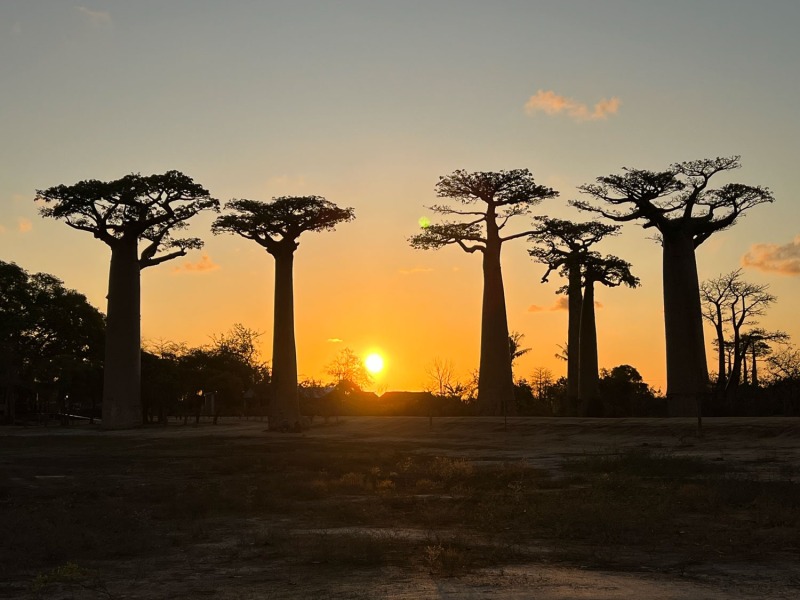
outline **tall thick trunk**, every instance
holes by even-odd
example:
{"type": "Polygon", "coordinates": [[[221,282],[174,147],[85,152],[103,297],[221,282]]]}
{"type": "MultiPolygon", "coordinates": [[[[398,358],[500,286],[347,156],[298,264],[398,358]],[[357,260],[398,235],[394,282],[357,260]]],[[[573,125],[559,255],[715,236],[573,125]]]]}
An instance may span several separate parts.
{"type": "Polygon", "coordinates": [[[508,335],[508,326],[500,259],[500,240],[495,243],[487,243],[487,247],[483,254],[483,272],[484,280],[482,314],[480,362],[477,405],[479,414],[486,415],[496,415],[507,414],[514,410],[514,391],[508,335]]]}
{"type": "Polygon", "coordinates": [[[585,287],[580,315],[580,332],[579,361],[580,367],[579,390],[580,401],[579,410],[579,416],[597,417],[602,415],[602,405],[600,400],[596,324],[594,304],[594,293],[593,282],[589,281],[585,287]]]}
{"type": "Polygon", "coordinates": [[[269,408],[269,428],[277,430],[298,430],[300,426],[300,414],[297,384],[297,367],[293,302],[293,251],[286,250],[275,254],[275,284],[272,381],[272,397],[269,408]]]}
{"type": "Polygon", "coordinates": [[[665,234],[663,240],[663,287],[666,345],[668,411],[670,416],[697,416],[707,389],[708,375],[703,333],[701,307],[694,245],[690,236],[677,234],[665,234]]]}
{"type": "Polygon", "coordinates": [[[751,346],[751,384],[755,387],[759,387],[759,382],[757,368],[757,352],[755,342],[751,346]]]}
{"type": "Polygon", "coordinates": [[[577,414],[580,391],[579,385],[580,373],[580,340],[582,299],[581,268],[579,263],[573,260],[568,265],[568,328],[566,405],[562,407],[561,413],[565,416],[573,416],[577,414]]]}
{"type": "Polygon", "coordinates": [[[136,238],[119,240],[112,248],[110,267],[107,312],[102,415],[103,429],[123,429],[142,425],[141,384],[140,281],[140,270],[136,238]]]}

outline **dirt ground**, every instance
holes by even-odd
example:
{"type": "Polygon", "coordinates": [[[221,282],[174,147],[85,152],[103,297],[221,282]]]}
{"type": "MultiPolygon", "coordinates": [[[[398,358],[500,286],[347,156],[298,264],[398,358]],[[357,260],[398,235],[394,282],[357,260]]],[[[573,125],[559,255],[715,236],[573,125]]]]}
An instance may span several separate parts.
{"type": "MultiPolygon", "coordinates": [[[[570,479],[569,465],[587,458],[625,456],[641,451],[725,469],[724,483],[779,485],[793,495],[800,480],[800,421],[784,418],[706,418],[702,438],[691,419],[642,419],[514,418],[466,418],[342,417],[338,422],[316,423],[305,434],[269,434],[263,422],[232,420],[217,425],[149,427],[133,431],[104,432],[88,426],[0,429],[0,532],[4,549],[0,571],[0,598],[49,598],[392,599],[477,598],[542,599],[792,599],[800,597],[800,545],[793,515],[780,520],[752,517],[747,506],[727,514],[724,545],[713,522],[721,507],[680,523],[680,531],[655,527],[653,536],[674,535],[677,542],[619,537],[607,532],[586,542],[579,537],[513,531],[518,521],[498,521],[498,536],[446,518],[449,507],[468,515],[473,489],[417,478],[413,493],[405,491],[402,464],[438,465],[465,472],[472,486],[483,485],[475,474],[503,467],[524,473],[525,490],[515,480],[503,479],[503,503],[520,496],[519,511],[530,505],[530,473],[538,474],[536,494],[578,493],[607,479],[570,479]],[[736,532],[759,527],[759,547],[739,548],[736,532]],[[285,489],[301,467],[317,479],[285,489]],[[304,453],[312,447],[323,462],[306,465],[304,453]],[[338,473],[335,461],[340,454],[351,457],[338,473]],[[225,506],[200,500],[207,492],[225,506]],[[285,493],[293,494],[291,502],[278,502],[285,493]],[[270,472],[269,487],[259,487],[270,472]]],[[[474,510],[491,512],[486,491],[474,510]]],[[[787,510],[796,511],[800,498],[790,496],[787,510]]],[[[694,484],[682,484],[680,494],[694,493],[694,484]]],[[[442,475],[456,482],[460,473],[442,475]]]]}

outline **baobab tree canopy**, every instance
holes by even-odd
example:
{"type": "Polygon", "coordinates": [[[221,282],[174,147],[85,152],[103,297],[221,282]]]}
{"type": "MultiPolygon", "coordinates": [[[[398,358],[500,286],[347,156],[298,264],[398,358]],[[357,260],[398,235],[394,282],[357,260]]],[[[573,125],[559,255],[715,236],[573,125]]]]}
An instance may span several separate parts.
{"type": "Polygon", "coordinates": [[[466,217],[465,221],[447,221],[426,226],[423,232],[410,238],[410,244],[416,249],[437,249],[446,245],[457,244],[466,252],[485,251],[488,243],[505,241],[530,234],[530,230],[505,236],[500,235],[512,217],[526,214],[544,199],[557,196],[558,192],[535,183],[533,176],[526,168],[507,171],[470,173],[460,169],[448,176],[441,176],[435,187],[437,197],[454,199],[464,205],[478,204],[478,210],[462,210],[443,205],[433,205],[428,208],[434,212],[445,216],[466,217]]]}
{"type": "MultiPolygon", "coordinates": [[[[242,199],[232,200],[226,203],[225,209],[232,212],[219,216],[212,226],[212,232],[217,233],[225,232],[234,233],[254,241],[272,253],[282,246],[295,243],[300,234],[307,231],[322,231],[335,229],[336,225],[353,220],[355,216],[353,208],[342,208],[319,196],[305,196],[301,197],[279,197],[270,202],[242,199]]],[[[294,244],[293,250],[298,246],[294,244]]]]}
{"type": "Polygon", "coordinates": [[[544,199],[555,197],[559,194],[550,188],[536,184],[532,175],[527,169],[496,172],[470,172],[458,170],[447,176],[441,177],[435,187],[437,196],[451,199],[463,206],[432,205],[428,208],[437,214],[458,219],[425,225],[422,232],[408,239],[411,246],[417,249],[435,249],[454,244],[469,253],[482,252],[484,282],[478,396],[478,410],[483,414],[500,414],[513,404],[513,379],[508,344],[509,335],[500,257],[503,242],[532,234],[530,229],[505,234],[505,229],[513,217],[524,215],[544,199]]]}
{"type": "Polygon", "coordinates": [[[105,182],[94,180],[82,181],[70,186],[61,185],[37,191],[37,199],[54,206],[43,206],[40,210],[41,216],[64,220],[70,227],[92,233],[95,237],[112,247],[120,240],[132,240],[150,242],[143,248],[140,258],[140,268],[149,267],[186,254],[187,250],[200,248],[203,242],[196,238],[172,238],[172,232],[186,228],[188,220],[201,211],[209,209],[216,210],[220,204],[204,188],[182,173],[173,170],[160,175],[142,176],[134,173],[115,181],[105,182]]]}
{"type": "Polygon", "coordinates": [[[89,232],[111,248],[104,369],[103,405],[103,427],[115,429],[134,427],[142,423],[140,388],[141,384],[140,274],[142,269],[185,255],[188,250],[202,247],[202,241],[196,238],[172,238],[172,232],[186,228],[188,220],[203,210],[218,210],[218,201],[189,177],[177,171],[169,171],[161,175],[144,176],[132,174],[111,182],[88,180],[69,186],[61,185],[37,191],[37,199],[47,204],[40,209],[42,216],[64,220],[72,228],[89,232]],[[139,241],[146,243],[139,255],[139,241]]]}
{"type": "Polygon", "coordinates": [[[572,202],[577,208],[597,213],[617,222],[643,220],[644,228],[655,227],[663,236],[676,235],[689,237],[696,248],[715,232],[732,226],[741,214],[756,205],[773,201],[772,193],[765,187],[731,183],[715,189],[708,188],[711,178],[719,173],[740,168],[740,156],[722,158],[704,159],[672,164],[668,170],[659,172],[625,168],[623,174],[598,177],[595,184],[579,186],[580,191],[611,205],[612,209],[597,207],[583,201],[572,202]]]}
{"type": "Polygon", "coordinates": [[[768,188],[735,183],[729,183],[714,189],[709,188],[710,179],[718,174],[740,168],[739,156],[723,158],[705,159],[672,164],[666,171],[656,172],[634,169],[624,169],[624,173],[599,177],[594,184],[580,186],[579,190],[604,203],[606,207],[598,207],[584,201],[572,201],[577,208],[597,213],[617,222],[641,220],[644,228],[658,229],[663,249],[663,284],[667,365],[667,395],[672,416],[700,414],[702,399],[707,393],[708,377],[703,332],[695,249],[714,233],[732,226],[743,212],[757,205],[774,201],[768,188]]]}
{"type": "Polygon", "coordinates": [[[356,217],[352,208],[341,208],[319,196],[303,196],[299,197],[279,197],[270,202],[241,199],[228,201],[224,208],[230,212],[217,218],[212,226],[213,233],[234,233],[254,241],[266,249],[275,258],[275,289],[273,343],[272,396],[269,409],[269,428],[279,430],[297,430],[301,427],[298,395],[296,347],[294,327],[293,264],[294,253],[298,246],[298,238],[303,232],[333,230],[339,223],[351,221],[356,217]]]}

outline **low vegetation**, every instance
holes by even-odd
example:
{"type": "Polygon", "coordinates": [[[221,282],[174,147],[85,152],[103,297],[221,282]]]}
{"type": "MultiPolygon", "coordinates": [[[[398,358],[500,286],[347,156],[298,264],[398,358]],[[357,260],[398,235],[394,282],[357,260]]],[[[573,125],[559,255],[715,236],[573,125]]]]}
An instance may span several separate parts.
{"type": "Polygon", "coordinates": [[[7,437],[1,441],[7,460],[0,483],[0,577],[30,594],[46,597],[54,589],[71,589],[112,597],[105,583],[120,562],[165,569],[177,553],[193,564],[243,567],[279,563],[295,569],[368,569],[389,566],[426,576],[450,578],[484,568],[546,560],[621,569],[637,567],[645,560],[655,568],[669,569],[681,561],[704,560],[711,554],[733,561],[797,552],[800,535],[800,484],[790,469],[772,469],[769,476],[750,473],[727,463],[661,449],[640,448],[565,457],[558,467],[548,471],[521,461],[476,460],[418,452],[410,443],[307,440],[301,445],[288,438],[168,437],[144,440],[125,437],[7,437]]]}

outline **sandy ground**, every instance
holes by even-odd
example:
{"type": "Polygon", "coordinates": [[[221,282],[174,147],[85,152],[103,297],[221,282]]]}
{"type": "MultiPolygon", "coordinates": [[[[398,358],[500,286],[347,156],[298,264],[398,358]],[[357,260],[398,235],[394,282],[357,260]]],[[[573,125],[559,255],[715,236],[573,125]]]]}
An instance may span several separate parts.
{"type": "MultiPolygon", "coordinates": [[[[280,599],[298,598],[365,599],[503,598],[514,599],[715,599],[731,598],[800,599],[800,556],[788,556],[778,561],[719,564],[712,555],[706,562],[654,568],[648,557],[642,557],[641,568],[615,572],[595,570],[587,566],[540,563],[485,569],[462,577],[438,578],[394,567],[334,573],[278,563],[242,567],[234,562],[200,566],[179,555],[131,564],[115,564],[116,577],[102,591],[49,590],[50,596],[23,594],[21,587],[0,584],[0,597],[107,598],[167,598],[280,599]]],[[[513,418],[505,425],[503,419],[487,418],[407,418],[345,417],[338,422],[316,423],[304,434],[272,434],[265,431],[265,423],[254,421],[234,421],[216,426],[151,428],[118,432],[89,431],[85,428],[0,428],[0,447],[4,437],[30,437],[111,436],[146,441],[163,438],[205,438],[222,436],[232,443],[252,443],[262,438],[267,444],[278,435],[315,439],[374,445],[388,444],[421,453],[468,458],[476,463],[524,459],[533,466],[555,470],[565,458],[637,447],[663,449],[725,462],[767,477],[782,464],[800,466],[800,421],[779,418],[741,419],[705,419],[703,437],[698,439],[693,419],[583,419],[513,418]]],[[[3,459],[13,461],[13,452],[3,459]]]]}

